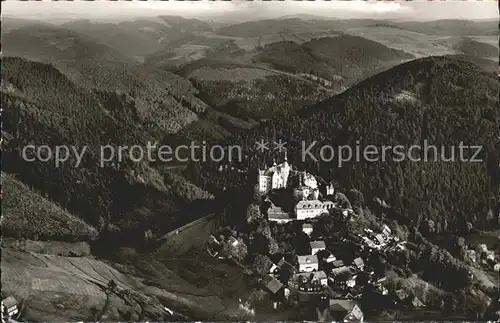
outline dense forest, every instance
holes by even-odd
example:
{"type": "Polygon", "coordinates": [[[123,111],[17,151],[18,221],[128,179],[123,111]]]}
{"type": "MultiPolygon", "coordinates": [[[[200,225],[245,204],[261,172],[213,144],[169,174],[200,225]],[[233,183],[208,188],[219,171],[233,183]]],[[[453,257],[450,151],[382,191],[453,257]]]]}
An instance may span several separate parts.
{"type": "Polygon", "coordinates": [[[86,221],[100,232],[107,231],[129,235],[131,244],[145,230],[153,228],[159,231],[181,225],[185,221],[189,221],[189,217],[176,217],[177,212],[193,212],[193,216],[197,216],[199,211],[208,212],[208,208],[193,202],[198,199],[205,199],[208,195],[200,190],[193,189],[191,185],[181,178],[174,177],[170,174],[163,174],[149,165],[147,161],[133,162],[125,153],[121,161],[117,158],[100,166],[101,145],[125,146],[140,145],[146,146],[148,140],[162,140],[162,132],[139,116],[137,104],[134,99],[122,92],[91,91],[78,87],[51,65],[31,62],[18,58],[3,58],[2,63],[2,105],[5,117],[2,132],[6,139],[3,143],[3,171],[14,174],[21,181],[40,194],[49,198],[62,208],[86,221]],[[23,160],[22,148],[29,144],[38,146],[46,145],[54,149],[57,145],[73,146],[80,152],[86,147],[80,166],[75,168],[76,158],[72,153],[66,162],[56,166],[53,156],[41,156],[49,158],[47,162],[23,160]]]}
{"type": "MultiPolygon", "coordinates": [[[[472,64],[453,57],[431,57],[408,62],[368,79],[339,95],[306,109],[299,115],[271,121],[250,131],[242,133],[224,143],[240,145],[250,150],[262,138],[284,140],[287,144],[289,161],[301,169],[306,169],[326,180],[336,180],[342,187],[360,189],[367,197],[377,197],[384,200],[391,206],[395,216],[404,222],[417,226],[431,220],[436,222],[438,231],[465,231],[468,222],[478,228],[490,228],[498,225],[498,215],[492,215],[498,199],[500,146],[498,140],[500,121],[498,102],[499,87],[496,78],[472,64]],[[406,148],[418,144],[423,146],[425,141],[438,147],[445,146],[445,156],[450,156],[452,147],[463,143],[470,146],[479,145],[483,147],[479,156],[484,162],[474,163],[433,161],[440,153],[429,156],[430,162],[391,161],[389,156],[386,162],[346,162],[339,169],[337,157],[330,162],[316,162],[311,158],[301,161],[301,144],[304,140],[308,144],[319,141],[312,153],[319,157],[319,148],[323,143],[335,147],[344,145],[357,146],[375,145],[376,147],[402,145],[406,148]]],[[[250,153],[248,159],[238,166],[249,170],[247,174],[228,171],[217,172],[218,165],[193,165],[188,171],[188,176],[196,183],[214,192],[245,186],[249,181],[254,180],[256,168],[271,164],[278,155],[250,153]]]]}
{"type": "Polygon", "coordinates": [[[397,50],[389,48],[379,43],[361,37],[344,34],[334,37],[328,37],[316,38],[302,44],[298,44],[291,41],[276,43],[265,46],[264,50],[253,58],[254,63],[270,63],[274,68],[294,73],[307,73],[336,82],[342,80],[344,85],[349,85],[395,65],[405,60],[412,59],[413,55],[397,50]]]}

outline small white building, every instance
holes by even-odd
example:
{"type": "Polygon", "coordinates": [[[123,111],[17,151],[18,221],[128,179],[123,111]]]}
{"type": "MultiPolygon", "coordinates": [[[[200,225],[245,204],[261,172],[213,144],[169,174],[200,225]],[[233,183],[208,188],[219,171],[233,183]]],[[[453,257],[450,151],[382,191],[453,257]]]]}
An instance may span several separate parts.
{"type": "Polygon", "coordinates": [[[328,257],[324,260],[326,261],[324,262],[331,263],[337,260],[337,259],[331,252],[328,257]]]}
{"type": "Polygon", "coordinates": [[[313,200],[309,201],[299,201],[295,207],[295,211],[297,220],[303,220],[317,217],[324,213],[325,213],[324,206],[322,202],[318,200],[313,200]]]}
{"type": "Polygon", "coordinates": [[[313,225],[308,223],[306,223],[302,225],[302,230],[305,234],[310,235],[313,231],[313,225]]]}
{"type": "Polygon", "coordinates": [[[319,251],[324,250],[326,249],[326,245],[325,245],[324,241],[312,241],[310,242],[311,254],[313,255],[317,254],[319,251]]]}
{"type": "Polygon", "coordinates": [[[386,237],[387,235],[387,237],[391,235],[392,232],[390,228],[385,224],[383,226],[382,232],[386,237]]]}
{"type": "Polygon", "coordinates": [[[2,308],[2,321],[6,320],[4,319],[9,319],[18,314],[19,311],[17,306],[18,304],[17,300],[12,296],[10,296],[2,300],[1,304],[2,308]]]}
{"type": "Polygon", "coordinates": [[[317,281],[323,286],[327,286],[328,284],[328,278],[325,272],[323,271],[315,271],[317,272],[313,272],[312,281],[317,281]]]}
{"type": "Polygon", "coordinates": [[[500,272],[500,263],[498,263],[493,266],[494,271],[499,272],[500,272]]]}
{"type": "Polygon", "coordinates": [[[310,272],[317,271],[319,267],[317,255],[308,255],[306,256],[297,256],[298,260],[298,266],[299,272],[310,272]]]}
{"type": "Polygon", "coordinates": [[[364,262],[362,258],[359,257],[353,260],[353,265],[358,269],[362,271],[363,269],[364,271],[364,266],[365,266],[364,262]]]}

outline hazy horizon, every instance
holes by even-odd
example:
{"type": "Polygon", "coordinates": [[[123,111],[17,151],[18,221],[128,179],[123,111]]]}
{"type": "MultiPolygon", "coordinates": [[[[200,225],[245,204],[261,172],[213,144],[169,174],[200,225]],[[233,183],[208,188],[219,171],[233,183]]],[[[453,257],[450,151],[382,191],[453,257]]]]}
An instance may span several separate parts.
{"type": "Polygon", "coordinates": [[[131,2],[121,1],[15,1],[3,1],[2,15],[9,18],[32,19],[42,20],[50,22],[61,22],[78,19],[103,20],[124,20],[154,17],[160,15],[182,16],[186,18],[213,19],[232,22],[279,18],[290,16],[310,15],[322,18],[341,19],[369,19],[392,20],[423,21],[447,19],[480,20],[498,19],[498,9],[496,1],[453,1],[441,2],[357,1],[280,1],[276,2],[250,1],[138,1],[131,2]]]}

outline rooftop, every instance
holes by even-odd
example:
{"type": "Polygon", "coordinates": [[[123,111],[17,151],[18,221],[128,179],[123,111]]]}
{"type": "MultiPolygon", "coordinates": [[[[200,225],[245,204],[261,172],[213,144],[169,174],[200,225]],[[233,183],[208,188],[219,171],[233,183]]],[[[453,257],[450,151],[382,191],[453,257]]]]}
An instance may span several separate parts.
{"type": "Polygon", "coordinates": [[[6,307],[6,308],[10,308],[17,305],[18,303],[16,299],[12,296],[8,296],[8,297],[2,300],[2,305],[6,307]]]}
{"type": "Polygon", "coordinates": [[[363,266],[364,264],[364,262],[362,258],[358,257],[359,258],[354,259],[354,261],[353,261],[356,266],[363,266]]]}
{"type": "Polygon", "coordinates": [[[330,299],[329,304],[330,310],[335,311],[344,312],[348,312],[352,310],[357,304],[356,302],[352,300],[340,299],[330,299]]]}
{"type": "Polygon", "coordinates": [[[297,256],[299,265],[300,264],[317,263],[318,263],[318,259],[316,255],[308,255],[304,256],[297,256]]]}
{"type": "Polygon", "coordinates": [[[269,275],[268,275],[264,278],[263,283],[268,290],[274,294],[276,294],[283,286],[283,284],[275,278],[269,275]]]}
{"type": "Polygon", "coordinates": [[[337,260],[333,262],[332,263],[332,264],[335,268],[344,267],[345,265],[343,261],[341,260],[337,260]]]}
{"type": "Polygon", "coordinates": [[[311,241],[310,243],[310,247],[313,249],[319,249],[317,248],[324,249],[326,248],[325,242],[324,244],[324,241],[311,241]]]}
{"type": "Polygon", "coordinates": [[[324,206],[322,202],[318,200],[309,200],[307,201],[299,201],[296,206],[297,209],[320,209],[324,208],[324,206]]]}

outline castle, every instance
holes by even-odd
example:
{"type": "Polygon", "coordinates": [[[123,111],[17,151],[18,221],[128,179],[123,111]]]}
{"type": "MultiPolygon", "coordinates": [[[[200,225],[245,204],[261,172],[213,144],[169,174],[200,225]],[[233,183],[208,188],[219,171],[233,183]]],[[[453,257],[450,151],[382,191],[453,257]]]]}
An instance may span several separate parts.
{"type": "Polygon", "coordinates": [[[291,167],[288,163],[287,158],[285,153],[284,162],[278,165],[274,162],[273,166],[266,170],[259,170],[258,175],[258,186],[260,194],[266,194],[273,189],[277,189],[286,188],[288,183],[288,179],[291,171],[291,167]]]}

